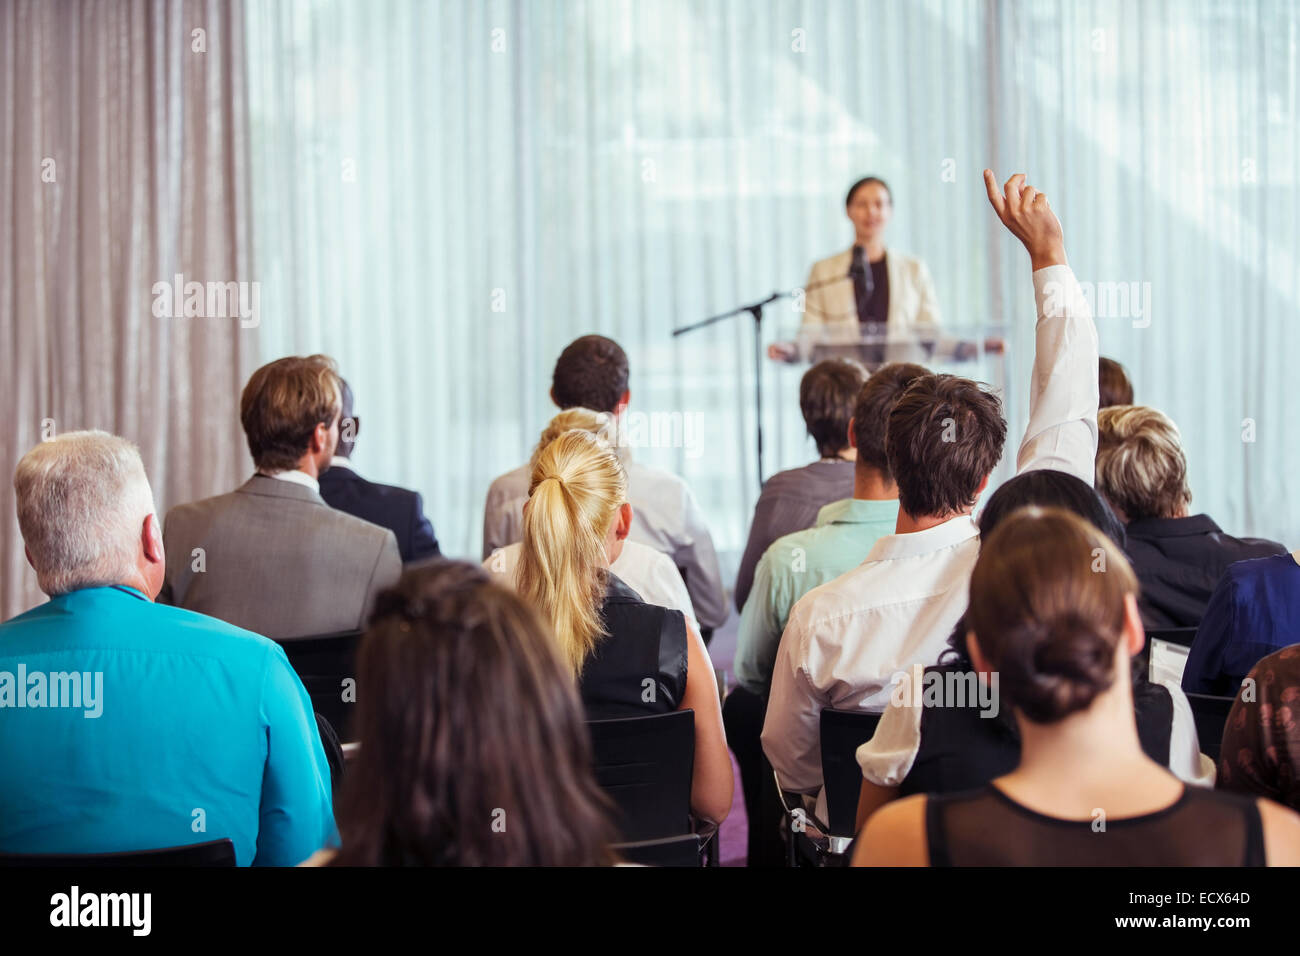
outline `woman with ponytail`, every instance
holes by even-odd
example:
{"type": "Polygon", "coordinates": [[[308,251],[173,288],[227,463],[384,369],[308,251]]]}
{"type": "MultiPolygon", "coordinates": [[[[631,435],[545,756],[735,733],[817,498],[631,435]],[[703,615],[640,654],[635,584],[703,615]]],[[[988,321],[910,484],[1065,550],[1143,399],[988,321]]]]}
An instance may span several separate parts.
{"type": "Polygon", "coordinates": [[[551,624],[558,650],[578,684],[589,720],[648,715],[686,709],[694,710],[695,747],[691,808],[695,816],[716,824],[724,819],[731,805],[733,780],[714,672],[704,642],[679,611],[647,604],[609,569],[620,555],[632,521],[624,468],[612,447],[587,430],[570,430],[540,448],[533,463],[516,582],[517,592],[551,624]]]}
{"type": "Polygon", "coordinates": [[[1134,572],[1112,540],[1079,517],[1061,509],[1025,508],[1005,519],[983,545],[971,579],[967,640],[972,663],[1001,693],[1001,704],[1014,710],[1022,744],[1019,766],[982,788],[964,793],[910,797],[877,810],[858,839],[856,865],[1084,865],[1201,866],[1288,865],[1300,864],[1300,816],[1273,803],[1185,785],[1143,752],[1134,720],[1130,661],[1144,643],[1134,572]]]}

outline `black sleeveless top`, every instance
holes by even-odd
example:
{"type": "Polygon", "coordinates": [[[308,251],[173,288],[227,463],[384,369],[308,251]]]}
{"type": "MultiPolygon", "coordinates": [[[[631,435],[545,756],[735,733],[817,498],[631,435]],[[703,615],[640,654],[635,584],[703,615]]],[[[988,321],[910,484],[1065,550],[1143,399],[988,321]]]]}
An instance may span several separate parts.
{"type": "MultiPolygon", "coordinates": [[[[1012,712],[1004,700],[997,717],[982,717],[977,700],[965,707],[922,707],[919,747],[911,768],[899,785],[900,796],[960,792],[974,789],[1012,771],[1019,764],[1020,744],[1012,712]]],[[[1143,751],[1155,762],[1168,767],[1174,702],[1166,689],[1139,677],[1134,683],[1134,700],[1138,732],[1143,751]]],[[[928,666],[924,673],[945,677],[950,674],[963,674],[971,669],[965,662],[928,666]]]]}
{"type": "Polygon", "coordinates": [[[682,612],[648,604],[614,574],[610,573],[601,615],[607,632],[584,663],[580,681],[581,694],[589,721],[675,712],[680,706],[685,694],[687,671],[687,638],[685,620],[682,612]]]}
{"type": "Polygon", "coordinates": [[[974,792],[928,796],[925,815],[930,866],[1263,866],[1266,862],[1261,818],[1254,798],[1184,785],[1183,796],[1165,809],[1135,817],[1088,820],[1066,820],[1040,814],[1017,803],[992,784],[974,792]]]}

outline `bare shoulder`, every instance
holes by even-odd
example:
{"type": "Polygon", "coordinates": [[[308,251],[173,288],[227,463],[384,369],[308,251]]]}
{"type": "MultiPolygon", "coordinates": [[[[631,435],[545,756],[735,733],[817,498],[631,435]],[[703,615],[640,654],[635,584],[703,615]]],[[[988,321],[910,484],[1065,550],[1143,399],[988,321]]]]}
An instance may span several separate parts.
{"type": "Polygon", "coordinates": [[[1271,866],[1300,866],[1300,814],[1271,800],[1262,798],[1257,801],[1264,833],[1265,849],[1267,864],[1271,866]]]}
{"type": "Polygon", "coordinates": [[[929,860],[925,823],[927,800],[924,795],[916,795],[884,805],[871,816],[856,841],[853,866],[928,866],[929,860]]]}

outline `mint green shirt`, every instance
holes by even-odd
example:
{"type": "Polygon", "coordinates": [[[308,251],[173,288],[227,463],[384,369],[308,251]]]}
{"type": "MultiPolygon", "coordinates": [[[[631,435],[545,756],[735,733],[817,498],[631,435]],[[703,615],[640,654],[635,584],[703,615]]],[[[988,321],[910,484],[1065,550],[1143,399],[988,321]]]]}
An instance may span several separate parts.
{"type": "Polygon", "coordinates": [[[851,498],[830,503],[821,508],[813,527],[778,538],[764,553],[756,568],[752,588],[742,611],[734,666],[739,683],[751,692],[767,697],[780,640],[793,606],[807,592],[844,574],[863,562],[878,538],[895,532],[898,510],[898,500],[862,500],[851,498]]]}

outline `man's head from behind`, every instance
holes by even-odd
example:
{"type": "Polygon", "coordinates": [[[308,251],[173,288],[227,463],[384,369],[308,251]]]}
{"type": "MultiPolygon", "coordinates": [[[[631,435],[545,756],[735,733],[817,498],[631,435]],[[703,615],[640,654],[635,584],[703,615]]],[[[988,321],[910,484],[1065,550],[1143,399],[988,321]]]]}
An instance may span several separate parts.
{"type": "Polygon", "coordinates": [[[854,406],[851,431],[856,449],[857,467],[860,471],[873,468],[887,484],[893,482],[886,449],[886,433],[889,417],[894,407],[911,382],[930,373],[925,367],[912,363],[889,363],[877,369],[860,389],[854,406]]]}
{"type": "Polygon", "coordinates": [[[853,415],[854,403],[867,378],[866,368],[851,360],[836,358],[818,362],[806,371],[800,382],[800,407],[809,435],[813,438],[821,458],[839,457],[849,446],[848,427],[853,415]]]}
{"type": "Polygon", "coordinates": [[[628,400],[629,365],[626,353],[615,341],[595,334],[580,337],[568,345],[561,354],[554,367],[551,396],[556,405],[563,409],[579,407],[615,414],[628,400]]]}
{"type": "Polygon", "coordinates": [[[150,487],[137,448],[128,440],[99,431],[68,432],[36,446],[20,459],[14,477],[18,519],[29,563],[35,569],[40,588],[51,597],[88,587],[115,585],[138,587],[152,599],[161,589],[165,573],[162,538],[150,487]]]}
{"type": "Polygon", "coordinates": [[[272,473],[297,469],[309,454],[318,471],[325,470],[337,447],[342,401],[341,379],[333,360],[322,354],[306,357],[286,357],[262,366],[252,375],[241,396],[240,414],[251,454],[259,470],[272,473]]]}
{"type": "Polygon", "coordinates": [[[925,375],[912,381],[890,412],[886,434],[886,450],[889,467],[899,490],[900,509],[911,517],[947,518],[970,511],[1002,453],[1007,431],[1000,400],[975,382],[952,375],[925,375]]]}
{"type": "Polygon", "coordinates": [[[340,377],[339,381],[341,397],[339,436],[337,447],[335,454],[347,458],[351,457],[360,428],[360,419],[354,412],[354,397],[353,392],[348,382],[340,377]]]}

